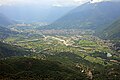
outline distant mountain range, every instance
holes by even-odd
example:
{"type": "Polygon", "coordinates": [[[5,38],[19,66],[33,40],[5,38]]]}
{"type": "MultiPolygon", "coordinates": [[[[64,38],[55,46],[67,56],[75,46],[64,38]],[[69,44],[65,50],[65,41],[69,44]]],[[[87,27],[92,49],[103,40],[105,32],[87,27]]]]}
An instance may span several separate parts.
{"type": "Polygon", "coordinates": [[[120,39],[120,19],[114,22],[109,26],[103,30],[99,32],[98,32],[100,37],[106,39],[120,39]]]}
{"type": "Polygon", "coordinates": [[[32,22],[52,22],[56,20],[64,15],[68,12],[74,8],[72,7],[58,7],[54,6],[50,7],[43,7],[40,5],[13,5],[11,6],[1,6],[0,8],[0,12],[6,15],[10,18],[16,21],[21,22],[31,23],[32,22]]]}
{"type": "Polygon", "coordinates": [[[40,29],[72,29],[76,28],[79,29],[77,28],[90,29],[94,29],[94,30],[103,28],[107,25],[108,25],[119,17],[120,17],[120,2],[113,2],[109,1],[105,1],[103,2],[95,3],[91,3],[89,2],[82,5],[74,9],[64,16],[57,20],[51,24],[47,26],[40,27],[40,29]]]}
{"type": "Polygon", "coordinates": [[[16,22],[12,20],[5,16],[4,14],[0,13],[0,25],[3,26],[7,26],[15,23],[16,22]]]}

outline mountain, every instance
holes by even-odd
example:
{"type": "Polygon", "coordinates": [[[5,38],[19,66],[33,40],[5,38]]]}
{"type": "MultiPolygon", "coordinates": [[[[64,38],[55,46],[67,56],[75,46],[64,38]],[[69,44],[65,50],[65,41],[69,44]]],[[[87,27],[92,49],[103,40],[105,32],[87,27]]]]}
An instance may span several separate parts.
{"type": "MultiPolygon", "coordinates": [[[[84,69],[81,68],[83,68],[86,66],[81,66],[81,65],[77,67],[77,65],[72,66],[71,65],[63,64],[62,62],[50,60],[44,60],[32,58],[24,57],[11,57],[13,58],[9,58],[4,60],[0,60],[0,79],[7,80],[5,79],[14,80],[47,80],[45,79],[49,80],[102,80],[100,79],[107,80],[119,80],[120,73],[118,72],[120,72],[120,68],[119,68],[120,66],[116,64],[108,66],[105,67],[104,70],[98,71],[93,69],[92,73],[88,68],[87,72],[84,72],[84,69]],[[90,76],[94,78],[92,79],[90,77],[90,76]],[[82,70],[82,72],[80,71],[82,70]]],[[[100,68],[102,67],[97,67],[100,68]]]]}
{"type": "Polygon", "coordinates": [[[0,39],[3,39],[8,37],[14,35],[18,34],[18,32],[12,31],[8,28],[8,25],[11,25],[16,23],[16,22],[10,19],[4,15],[5,14],[0,13],[0,39]]]}
{"type": "Polygon", "coordinates": [[[2,26],[6,26],[16,23],[10,19],[4,15],[5,14],[0,13],[0,25],[2,26]]]}
{"type": "Polygon", "coordinates": [[[94,29],[103,28],[103,26],[110,24],[111,22],[115,20],[119,17],[120,17],[120,2],[104,1],[105,2],[91,3],[89,2],[82,5],[74,9],[64,16],[57,20],[51,24],[47,26],[40,27],[40,29],[68,29],[72,28],[71,29],[75,28],[79,29],[78,28],[90,29],[94,29]]]}
{"type": "Polygon", "coordinates": [[[5,58],[15,56],[22,56],[30,54],[30,52],[25,50],[24,48],[15,46],[8,44],[0,42],[0,58],[5,58]]]}
{"type": "Polygon", "coordinates": [[[74,8],[75,7],[70,6],[72,7],[63,7],[53,6],[50,10],[48,14],[48,17],[47,15],[45,21],[52,22],[53,22],[60,18],[64,15],[68,13],[68,12],[74,8]]]}
{"type": "Polygon", "coordinates": [[[72,7],[64,7],[50,6],[49,7],[47,6],[43,7],[45,6],[42,7],[41,5],[36,5],[32,4],[34,5],[18,5],[4,6],[0,7],[0,12],[6,15],[10,18],[16,21],[29,23],[34,22],[52,22],[59,18],[63,15],[64,15],[72,9],[74,8],[72,7]]]}
{"type": "Polygon", "coordinates": [[[19,34],[17,33],[19,32],[11,31],[10,29],[3,27],[0,26],[0,39],[4,39],[13,35],[19,34]]]}
{"type": "Polygon", "coordinates": [[[114,22],[109,26],[103,30],[102,31],[101,30],[99,34],[101,35],[98,35],[102,38],[107,39],[120,39],[120,19],[114,22]]]}
{"type": "Polygon", "coordinates": [[[17,80],[72,80],[76,79],[81,80],[88,80],[84,73],[79,72],[79,70],[75,69],[72,68],[74,67],[69,67],[64,65],[61,63],[57,61],[41,60],[30,58],[26,58],[22,57],[24,58],[12,58],[2,61],[0,61],[0,79],[6,80],[4,79],[17,80]]]}

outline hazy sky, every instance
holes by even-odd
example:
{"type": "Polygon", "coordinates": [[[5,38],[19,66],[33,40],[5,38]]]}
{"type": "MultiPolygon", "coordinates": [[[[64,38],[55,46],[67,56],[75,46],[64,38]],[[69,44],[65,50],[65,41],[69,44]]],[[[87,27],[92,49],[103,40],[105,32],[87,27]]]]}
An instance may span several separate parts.
{"type": "MultiPolygon", "coordinates": [[[[2,6],[2,5],[18,5],[18,4],[23,4],[23,5],[32,5],[32,4],[36,4],[36,5],[38,4],[38,5],[42,5],[42,6],[59,6],[59,7],[62,7],[62,6],[75,6],[75,5],[79,5],[84,3],[90,1],[90,0],[0,0],[0,4],[2,6]]],[[[108,0],[93,0],[93,2],[108,1],[108,0]]],[[[120,0],[112,0],[112,1],[120,1],[120,0]]],[[[109,0],[109,1],[111,1],[109,0]]]]}
{"type": "Polygon", "coordinates": [[[78,5],[85,2],[90,1],[88,0],[0,0],[0,5],[8,5],[21,4],[29,4],[27,5],[31,4],[29,5],[34,4],[44,5],[57,6],[67,6],[74,5],[78,5]]]}

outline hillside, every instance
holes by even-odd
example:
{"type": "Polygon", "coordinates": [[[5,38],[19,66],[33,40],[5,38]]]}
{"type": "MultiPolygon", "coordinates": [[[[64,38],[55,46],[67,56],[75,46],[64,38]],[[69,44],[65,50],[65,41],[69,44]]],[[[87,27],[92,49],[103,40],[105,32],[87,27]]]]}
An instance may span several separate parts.
{"type": "Polygon", "coordinates": [[[120,15],[119,12],[120,14],[120,3],[118,2],[112,2],[107,1],[103,2],[95,3],[91,3],[89,2],[84,4],[74,9],[67,14],[56,21],[50,25],[41,27],[38,29],[72,29],[76,28],[79,29],[77,28],[91,29],[95,29],[104,28],[102,27],[111,23],[111,22],[117,19],[120,15]]]}
{"type": "Polygon", "coordinates": [[[120,75],[119,71],[120,73],[119,65],[112,65],[104,67],[101,67],[104,69],[100,71],[94,70],[91,71],[90,69],[86,70],[84,70],[85,68],[85,66],[83,66],[80,64],[75,66],[71,66],[58,61],[44,60],[32,58],[22,57],[15,57],[13,58],[9,58],[5,60],[1,60],[0,63],[0,79],[7,80],[7,79],[14,80],[42,80],[40,79],[45,80],[56,80],[57,79],[62,80],[60,79],[65,80],[75,80],[73,79],[82,80],[90,80],[90,78],[93,78],[93,80],[102,80],[100,79],[109,80],[118,80],[120,75]]]}
{"type": "Polygon", "coordinates": [[[102,38],[107,39],[120,39],[120,19],[114,22],[109,26],[107,28],[100,32],[101,35],[98,35],[102,38]]]}
{"type": "Polygon", "coordinates": [[[15,22],[11,20],[3,14],[1,12],[0,14],[0,26],[7,26],[15,23],[15,22]]]}
{"type": "Polygon", "coordinates": [[[19,34],[17,33],[19,32],[11,31],[10,29],[3,27],[0,26],[0,39],[4,39],[13,35],[19,34]]]}
{"type": "Polygon", "coordinates": [[[3,60],[5,61],[0,61],[0,79],[4,79],[19,80],[57,80],[55,79],[60,80],[71,80],[75,79],[84,80],[82,79],[87,80],[87,76],[86,78],[85,74],[78,72],[80,71],[76,69],[71,67],[66,66],[61,63],[56,61],[42,60],[35,59],[31,58],[10,58],[12,59],[3,60]]]}
{"type": "Polygon", "coordinates": [[[22,56],[30,54],[30,53],[31,52],[27,51],[21,47],[19,47],[8,44],[0,42],[0,58],[3,58],[15,56],[22,56]]]}

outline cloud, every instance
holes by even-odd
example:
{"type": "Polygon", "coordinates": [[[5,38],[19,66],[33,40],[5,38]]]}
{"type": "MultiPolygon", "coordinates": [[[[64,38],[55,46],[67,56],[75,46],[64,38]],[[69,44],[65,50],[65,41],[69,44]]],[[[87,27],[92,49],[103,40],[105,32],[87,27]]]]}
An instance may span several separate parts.
{"type": "MultiPolygon", "coordinates": [[[[49,5],[54,6],[60,7],[65,6],[74,6],[82,4],[86,2],[90,1],[92,0],[0,0],[0,6],[5,5],[16,5],[20,4],[27,5],[31,5],[35,4],[40,5],[46,5],[44,6],[48,5],[51,6],[49,5]]],[[[93,0],[92,3],[104,1],[107,1],[105,0],[93,0]]],[[[114,1],[120,1],[120,0],[111,0],[114,1]]]]}
{"type": "Polygon", "coordinates": [[[25,5],[31,5],[36,4],[43,5],[48,4],[46,5],[51,4],[51,1],[53,0],[0,0],[0,4],[3,5],[16,5],[20,4],[25,5]]]}
{"type": "Polygon", "coordinates": [[[46,5],[50,5],[57,6],[61,7],[61,5],[64,6],[68,6],[77,5],[87,1],[89,0],[0,0],[0,5],[11,5],[24,4],[30,5],[33,4],[46,5]]]}
{"type": "Polygon", "coordinates": [[[51,6],[56,7],[63,7],[63,5],[59,4],[54,4],[51,6]]]}
{"type": "Polygon", "coordinates": [[[94,3],[96,3],[106,1],[116,1],[114,2],[119,1],[120,1],[120,0],[92,0],[89,2],[94,3]]]}
{"type": "Polygon", "coordinates": [[[88,0],[55,0],[53,1],[54,5],[58,5],[67,6],[76,6],[84,3],[90,1],[88,0]]]}
{"type": "Polygon", "coordinates": [[[91,0],[75,0],[73,1],[80,4],[81,2],[81,4],[87,2],[91,0]]]}
{"type": "Polygon", "coordinates": [[[110,0],[93,0],[89,1],[92,3],[96,3],[106,1],[112,1],[110,0]]]}
{"type": "Polygon", "coordinates": [[[34,2],[31,0],[0,0],[0,4],[3,5],[8,5],[21,4],[26,4],[35,3],[35,0],[34,2]]]}

